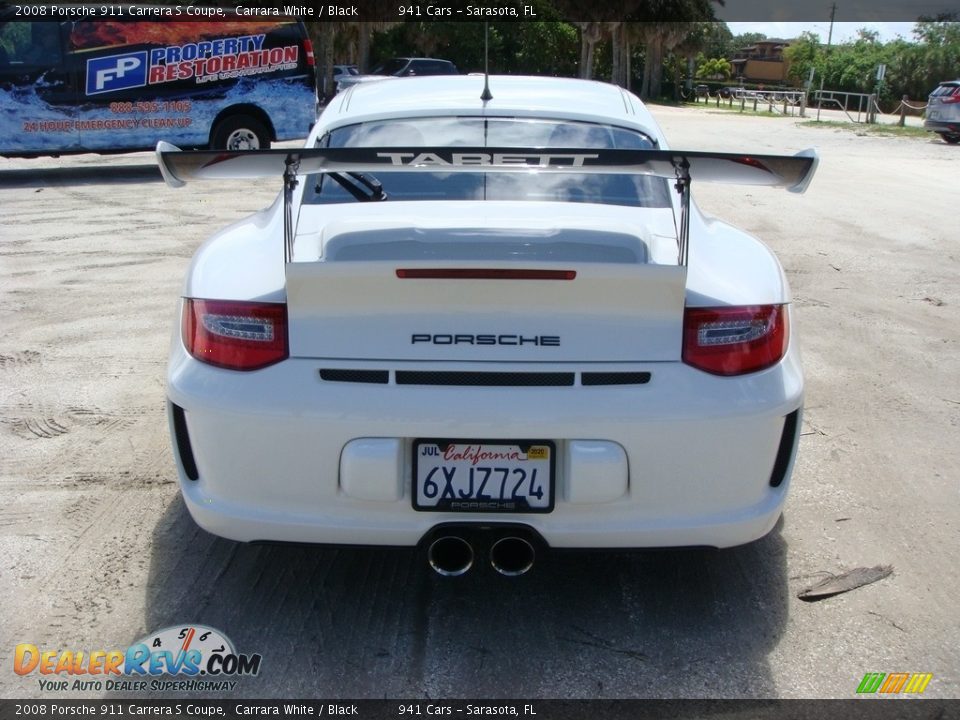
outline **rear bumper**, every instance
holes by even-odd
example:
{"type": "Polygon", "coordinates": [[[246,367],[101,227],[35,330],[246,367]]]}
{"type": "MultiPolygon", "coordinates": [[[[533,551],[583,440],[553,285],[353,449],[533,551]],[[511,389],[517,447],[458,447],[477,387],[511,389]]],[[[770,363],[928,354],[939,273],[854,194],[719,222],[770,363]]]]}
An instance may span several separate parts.
{"type": "MultiPolygon", "coordinates": [[[[651,381],[644,385],[601,387],[438,387],[331,382],[320,379],[320,361],[295,358],[254,373],[236,373],[197,363],[175,343],[169,377],[171,433],[174,438],[173,406],[181,407],[187,430],[175,444],[181,490],[190,513],[203,529],[234,540],[413,546],[440,523],[518,523],[532,528],[553,548],[623,548],[739,545],[764,536],[776,524],[786,498],[796,449],[803,382],[795,348],[774,368],[742,378],[718,378],[677,363],[622,365],[602,369],[651,372],[651,381]],[[414,439],[433,437],[484,439],[542,439],[555,441],[557,453],[556,505],[549,514],[419,512],[412,507],[412,448],[414,439]],[[196,472],[184,472],[184,442],[188,442],[196,472]]],[[[554,371],[573,368],[551,365],[513,369],[554,371]]]]}
{"type": "Polygon", "coordinates": [[[960,134],[960,121],[954,121],[950,122],[946,121],[937,121],[927,119],[924,123],[924,129],[937,133],[954,134],[960,134]]]}

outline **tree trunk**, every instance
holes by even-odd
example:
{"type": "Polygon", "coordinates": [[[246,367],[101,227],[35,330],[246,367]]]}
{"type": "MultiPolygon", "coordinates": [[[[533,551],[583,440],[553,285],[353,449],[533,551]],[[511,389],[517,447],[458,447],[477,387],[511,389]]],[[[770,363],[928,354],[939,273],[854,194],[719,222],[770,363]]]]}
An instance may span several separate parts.
{"type": "Polygon", "coordinates": [[[595,47],[602,36],[602,24],[595,22],[582,22],[577,24],[581,31],[581,59],[579,71],[579,77],[583,79],[592,79],[593,73],[593,60],[595,47]]]}
{"type": "Polygon", "coordinates": [[[578,74],[581,79],[587,79],[587,74],[586,72],[587,68],[588,59],[590,52],[590,48],[587,41],[585,33],[581,32],[581,49],[579,66],[578,70],[578,74]]]}
{"type": "Polygon", "coordinates": [[[631,61],[632,51],[632,45],[629,41],[625,43],[625,82],[624,87],[630,92],[632,81],[632,65],[631,61]]]}
{"type": "Polygon", "coordinates": [[[626,87],[628,71],[628,45],[629,41],[626,24],[621,22],[607,24],[611,35],[611,82],[621,87],[626,87]]]}
{"type": "Polygon", "coordinates": [[[640,94],[641,99],[645,100],[649,98],[650,75],[649,48],[649,43],[645,43],[645,55],[642,74],[640,94]]]}
{"type": "Polygon", "coordinates": [[[358,55],[357,59],[358,69],[361,74],[367,73],[369,67],[370,43],[372,32],[370,23],[362,22],[358,24],[358,55]]]}
{"type": "Polygon", "coordinates": [[[315,49],[315,53],[318,89],[324,96],[322,100],[332,97],[336,90],[333,81],[333,69],[335,52],[333,23],[311,22],[308,27],[315,49]]]}
{"type": "Polygon", "coordinates": [[[648,58],[647,65],[650,71],[649,98],[659,98],[662,91],[663,57],[663,39],[657,34],[647,46],[648,58]]]}
{"type": "Polygon", "coordinates": [[[612,30],[611,45],[611,83],[622,86],[621,70],[622,52],[622,24],[617,23],[612,30]]]}

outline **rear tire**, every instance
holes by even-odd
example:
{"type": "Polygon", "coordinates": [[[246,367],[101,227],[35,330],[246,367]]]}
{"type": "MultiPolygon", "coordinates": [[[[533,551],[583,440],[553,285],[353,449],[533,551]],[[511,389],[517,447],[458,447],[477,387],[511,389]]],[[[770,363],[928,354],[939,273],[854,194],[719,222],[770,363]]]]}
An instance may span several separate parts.
{"type": "Polygon", "coordinates": [[[942,134],[941,136],[946,143],[951,144],[956,144],[960,143],[960,134],[942,134]]]}
{"type": "Polygon", "coordinates": [[[269,149],[271,144],[270,133],[262,122],[249,115],[241,114],[227,116],[215,128],[212,134],[211,149],[244,150],[269,149]]]}

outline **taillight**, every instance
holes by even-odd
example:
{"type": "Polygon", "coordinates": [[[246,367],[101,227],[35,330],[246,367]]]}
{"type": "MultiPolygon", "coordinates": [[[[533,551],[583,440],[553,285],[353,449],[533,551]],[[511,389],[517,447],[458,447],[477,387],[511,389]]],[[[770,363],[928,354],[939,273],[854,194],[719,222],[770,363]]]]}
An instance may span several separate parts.
{"type": "Polygon", "coordinates": [[[184,302],[181,328],[183,342],[188,352],[198,360],[219,367],[244,371],[260,369],[280,361],[288,357],[287,325],[287,312],[285,304],[192,299],[188,298],[184,302]]]}
{"type": "Polygon", "coordinates": [[[689,307],[685,309],[684,319],[683,362],[708,373],[727,376],[740,375],[765,369],[777,363],[786,351],[788,339],[787,308],[781,305],[762,305],[703,308],[689,307]]]}
{"type": "Polygon", "coordinates": [[[950,96],[942,97],[940,99],[941,104],[951,104],[960,103],[960,95],[955,94],[950,96]]]}
{"type": "Polygon", "coordinates": [[[315,57],[312,42],[311,40],[307,38],[302,42],[307,65],[311,67],[315,67],[315,57]]]}

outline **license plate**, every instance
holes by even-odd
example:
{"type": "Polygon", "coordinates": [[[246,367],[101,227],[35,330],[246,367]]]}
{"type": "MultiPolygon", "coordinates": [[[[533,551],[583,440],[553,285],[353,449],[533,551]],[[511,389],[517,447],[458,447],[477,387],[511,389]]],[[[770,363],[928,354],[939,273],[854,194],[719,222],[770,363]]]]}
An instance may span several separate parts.
{"type": "Polygon", "coordinates": [[[551,512],[554,505],[555,449],[552,441],[477,441],[420,439],[413,443],[413,506],[418,511],[493,512],[551,512]]]}
{"type": "Polygon", "coordinates": [[[928,115],[928,119],[935,120],[939,119],[940,115],[940,113],[939,112],[935,110],[931,110],[928,115]]]}

